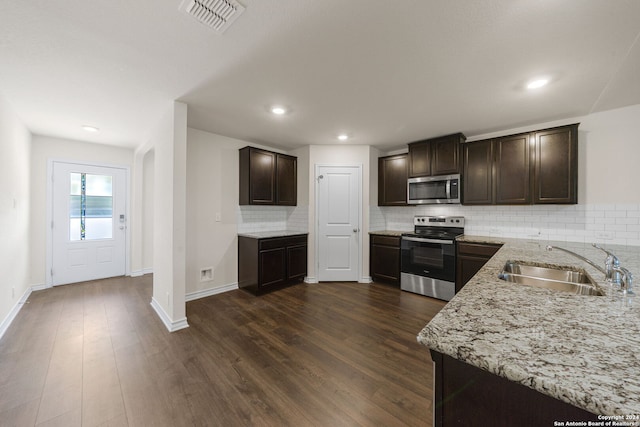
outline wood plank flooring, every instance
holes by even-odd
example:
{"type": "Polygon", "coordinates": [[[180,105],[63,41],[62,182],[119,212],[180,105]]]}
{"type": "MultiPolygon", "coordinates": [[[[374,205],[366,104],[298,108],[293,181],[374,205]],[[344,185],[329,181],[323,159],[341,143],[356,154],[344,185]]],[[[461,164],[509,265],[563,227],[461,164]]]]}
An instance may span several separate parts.
{"type": "Polygon", "coordinates": [[[150,306],[153,278],[149,275],[136,278],[122,277],[65,286],[34,292],[0,342],[0,426],[393,426],[432,426],[432,366],[428,351],[416,342],[416,334],[443,306],[444,302],[404,292],[386,285],[347,283],[302,284],[259,297],[237,290],[187,303],[188,329],[169,334],[150,306]]]}

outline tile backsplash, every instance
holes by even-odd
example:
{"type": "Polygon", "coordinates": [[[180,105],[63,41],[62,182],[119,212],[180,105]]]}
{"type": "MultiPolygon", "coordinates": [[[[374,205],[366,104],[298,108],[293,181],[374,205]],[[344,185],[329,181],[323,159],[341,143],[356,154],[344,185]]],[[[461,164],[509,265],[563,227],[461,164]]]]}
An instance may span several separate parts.
{"type": "Polygon", "coordinates": [[[460,205],[446,206],[439,205],[400,207],[370,207],[371,230],[386,229],[390,230],[409,231],[413,230],[412,219],[414,215],[459,215],[465,217],[465,234],[547,240],[640,246],[640,204],[581,204],[577,205],[488,206],[464,206],[460,205]],[[384,224],[379,218],[381,214],[384,219],[384,224]]]}
{"type": "Polygon", "coordinates": [[[237,211],[237,228],[239,233],[246,233],[266,231],[271,231],[290,230],[303,232],[307,232],[308,224],[308,206],[238,206],[237,211]]]}
{"type": "MultiPolygon", "coordinates": [[[[465,217],[465,233],[469,235],[477,235],[588,243],[613,244],[640,246],[640,204],[580,204],[574,205],[487,206],[438,205],[398,207],[385,207],[371,206],[369,210],[370,231],[385,230],[413,231],[412,221],[415,215],[459,215],[465,217]]],[[[239,233],[266,231],[289,230],[308,232],[308,205],[291,207],[277,206],[239,206],[237,210],[237,224],[239,233]]]]}

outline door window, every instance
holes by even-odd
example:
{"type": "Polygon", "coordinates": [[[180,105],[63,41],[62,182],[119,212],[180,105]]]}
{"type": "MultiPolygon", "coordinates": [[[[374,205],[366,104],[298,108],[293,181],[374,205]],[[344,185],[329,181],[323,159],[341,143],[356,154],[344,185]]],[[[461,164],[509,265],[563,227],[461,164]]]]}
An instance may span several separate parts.
{"type": "Polygon", "coordinates": [[[70,173],[69,237],[70,241],[109,239],[113,238],[113,201],[112,176],[81,173],[70,173]]]}

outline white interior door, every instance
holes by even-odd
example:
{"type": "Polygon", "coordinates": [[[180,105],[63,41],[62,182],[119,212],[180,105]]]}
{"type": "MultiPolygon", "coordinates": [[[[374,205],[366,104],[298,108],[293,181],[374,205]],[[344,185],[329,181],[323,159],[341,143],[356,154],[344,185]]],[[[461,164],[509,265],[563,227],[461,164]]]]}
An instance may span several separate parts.
{"type": "Polygon", "coordinates": [[[51,276],[53,285],[59,285],[122,275],[126,273],[126,228],[127,169],[58,162],[53,162],[52,205],[52,237],[51,276]]]}
{"type": "Polygon", "coordinates": [[[317,166],[317,186],[318,196],[317,200],[318,230],[318,281],[357,281],[359,277],[360,239],[360,201],[361,171],[360,167],[340,166],[317,166]]]}

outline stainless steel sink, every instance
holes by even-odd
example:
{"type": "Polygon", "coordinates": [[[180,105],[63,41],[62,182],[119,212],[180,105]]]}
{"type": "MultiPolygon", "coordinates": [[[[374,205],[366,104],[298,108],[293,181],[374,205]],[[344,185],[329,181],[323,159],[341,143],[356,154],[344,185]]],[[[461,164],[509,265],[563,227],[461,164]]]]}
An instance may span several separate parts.
{"type": "Polygon", "coordinates": [[[568,267],[556,268],[544,267],[528,263],[512,261],[507,261],[502,271],[499,275],[499,278],[508,282],[513,283],[584,295],[601,296],[605,294],[597,288],[593,280],[584,271],[568,267]]]}

